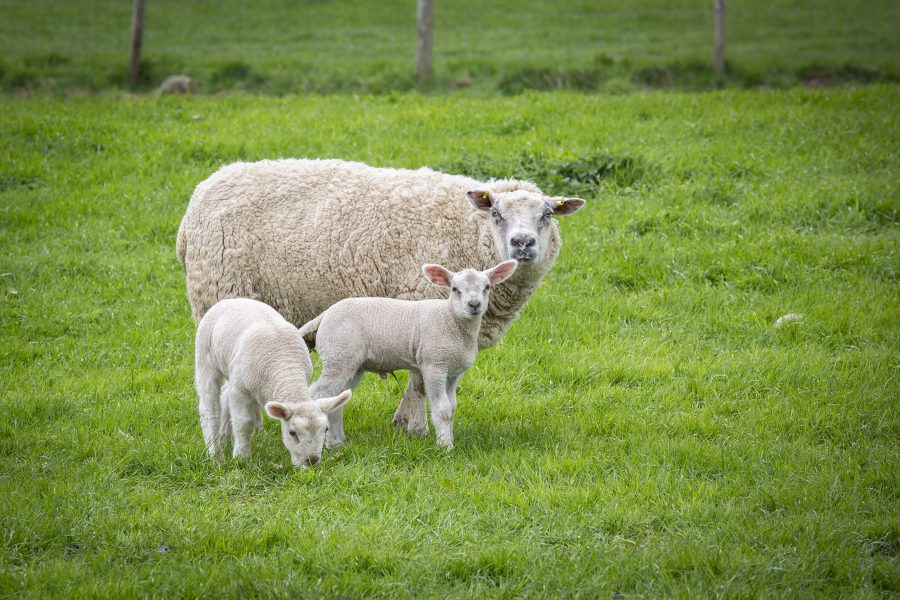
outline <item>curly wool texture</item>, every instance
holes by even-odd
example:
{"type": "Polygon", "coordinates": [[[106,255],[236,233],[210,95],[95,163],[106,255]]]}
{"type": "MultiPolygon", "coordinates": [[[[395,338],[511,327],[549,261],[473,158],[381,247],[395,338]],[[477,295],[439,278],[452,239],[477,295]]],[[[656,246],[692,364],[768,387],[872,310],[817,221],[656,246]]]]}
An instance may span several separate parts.
{"type": "MultiPolygon", "coordinates": [[[[361,163],[338,160],[286,159],[227,165],[196,187],[178,232],[177,253],[186,273],[187,289],[194,319],[198,321],[215,302],[228,297],[248,297],[273,305],[291,324],[303,325],[343,298],[375,296],[414,300],[446,297],[447,291],[431,285],[419,274],[422,263],[436,263],[456,271],[466,268],[487,269],[506,258],[496,249],[487,212],[472,210],[465,193],[479,188],[499,192],[521,190],[542,193],[534,183],[520,180],[492,180],[485,182],[423,168],[416,170],[376,168],[361,163]]],[[[491,347],[504,334],[555,261],[561,244],[556,224],[551,222],[550,242],[541,260],[522,268],[495,289],[483,320],[478,347],[491,347]]]]}

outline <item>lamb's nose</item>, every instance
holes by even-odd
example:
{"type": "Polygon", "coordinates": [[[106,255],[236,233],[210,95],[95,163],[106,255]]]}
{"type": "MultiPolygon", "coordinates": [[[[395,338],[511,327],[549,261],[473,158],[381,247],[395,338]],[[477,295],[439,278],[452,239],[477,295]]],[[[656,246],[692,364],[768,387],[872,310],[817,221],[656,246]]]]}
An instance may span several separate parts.
{"type": "Polygon", "coordinates": [[[536,244],[536,240],[533,236],[527,235],[517,235],[511,239],[512,245],[519,248],[526,249],[536,244]]]}
{"type": "Polygon", "coordinates": [[[470,300],[469,302],[468,300],[468,305],[471,309],[476,310],[481,306],[481,302],[477,300],[470,300]]]}
{"type": "Polygon", "coordinates": [[[309,466],[313,466],[317,464],[320,460],[320,456],[318,455],[313,455],[313,456],[308,457],[307,462],[309,466]]]}

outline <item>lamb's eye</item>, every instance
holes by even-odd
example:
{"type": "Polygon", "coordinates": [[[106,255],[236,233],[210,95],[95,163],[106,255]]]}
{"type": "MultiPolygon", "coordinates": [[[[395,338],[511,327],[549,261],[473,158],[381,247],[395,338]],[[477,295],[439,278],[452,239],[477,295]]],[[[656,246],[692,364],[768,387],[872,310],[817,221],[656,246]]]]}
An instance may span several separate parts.
{"type": "Polygon", "coordinates": [[[499,212],[496,208],[492,208],[491,210],[491,214],[494,218],[498,219],[500,219],[502,218],[499,212]]]}
{"type": "Polygon", "coordinates": [[[296,430],[291,429],[290,428],[289,433],[291,436],[296,438],[297,437],[297,433],[296,430]]]}
{"type": "Polygon", "coordinates": [[[542,219],[547,220],[551,217],[552,213],[552,211],[547,211],[543,213],[542,218],[542,219]]]}
{"type": "Polygon", "coordinates": [[[485,292],[489,292],[491,289],[491,285],[487,285],[484,290],[485,292]]]}
{"type": "Polygon", "coordinates": [[[459,292],[458,288],[454,287],[451,287],[451,291],[458,294],[459,292]]]}

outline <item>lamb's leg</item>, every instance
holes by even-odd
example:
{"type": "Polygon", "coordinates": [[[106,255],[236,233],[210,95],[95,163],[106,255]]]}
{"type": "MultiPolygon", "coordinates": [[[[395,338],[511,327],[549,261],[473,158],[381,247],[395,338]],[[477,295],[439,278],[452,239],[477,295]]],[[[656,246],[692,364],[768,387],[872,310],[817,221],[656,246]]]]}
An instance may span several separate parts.
{"type": "Polygon", "coordinates": [[[233,453],[233,458],[249,458],[251,454],[251,441],[259,411],[259,405],[253,398],[233,385],[227,384],[223,390],[223,395],[228,403],[230,411],[231,423],[234,438],[233,453]]]}
{"type": "Polygon", "coordinates": [[[220,434],[220,418],[221,412],[220,401],[222,378],[217,369],[202,355],[198,355],[195,366],[195,381],[199,399],[199,405],[200,423],[208,455],[215,460],[220,460],[222,456],[222,448],[223,440],[220,434]]]}
{"type": "Polygon", "coordinates": [[[435,430],[438,444],[448,450],[453,448],[453,431],[454,409],[447,394],[448,380],[447,373],[431,372],[423,373],[425,387],[430,403],[431,417],[435,430]]]}
{"type": "Polygon", "coordinates": [[[393,424],[406,430],[413,435],[428,435],[428,424],[425,386],[422,376],[418,371],[410,370],[407,388],[393,418],[393,424]]]}
{"type": "MultiPolygon", "coordinates": [[[[322,376],[310,387],[310,398],[315,400],[320,398],[336,396],[347,389],[355,390],[364,372],[359,372],[348,374],[336,373],[323,367],[322,376]]],[[[326,435],[325,446],[329,448],[333,448],[343,443],[346,439],[343,428],[343,406],[328,414],[329,429],[326,435]]]]}

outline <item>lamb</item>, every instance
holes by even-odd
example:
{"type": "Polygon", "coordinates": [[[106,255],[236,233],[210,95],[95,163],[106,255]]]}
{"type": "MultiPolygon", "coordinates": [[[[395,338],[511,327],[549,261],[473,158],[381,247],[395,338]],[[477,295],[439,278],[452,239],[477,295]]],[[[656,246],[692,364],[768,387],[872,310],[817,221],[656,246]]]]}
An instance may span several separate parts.
{"type": "MultiPolygon", "coordinates": [[[[561,247],[555,217],[571,214],[585,205],[581,198],[547,198],[533,182],[517,180],[492,180],[485,182],[423,168],[416,170],[375,168],[361,163],[338,160],[287,159],[226,165],[196,187],[178,231],[176,251],[186,275],[187,291],[195,320],[199,320],[212,305],[223,298],[250,297],[271,305],[296,326],[307,322],[338,301],[349,297],[372,296],[414,300],[446,297],[446,291],[427,284],[418,274],[422,263],[440,263],[454,270],[469,267],[485,269],[509,258],[520,260],[515,275],[494,290],[479,333],[479,350],[494,345],[507,330],[555,262],[561,247]]],[[[424,383],[415,370],[393,420],[412,434],[428,433],[424,383]]]]}
{"type": "MultiPolygon", "coordinates": [[[[483,315],[489,303],[491,286],[501,283],[512,275],[519,263],[513,258],[483,272],[469,269],[454,273],[439,265],[427,264],[421,268],[430,283],[450,289],[449,299],[412,301],[384,298],[350,298],[337,302],[318,317],[300,328],[300,335],[314,335],[322,366],[322,374],[309,391],[313,398],[330,395],[344,388],[354,389],[365,371],[382,373],[405,368],[421,375],[431,406],[431,416],[439,445],[449,450],[453,448],[453,423],[456,406],[456,387],[460,378],[474,363],[478,350],[478,339],[483,315]]],[[[341,409],[329,413],[330,428],[326,442],[330,448],[345,441],[341,409]]]]}
{"type": "Polygon", "coordinates": [[[195,371],[202,431],[208,453],[214,460],[221,458],[223,442],[233,431],[233,457],[249,459],[251,434],[262,426],[260,409],[263,405],[268,415],[281,421],[282,437],[294,466],[304,468],[318,463],[328,426],[328,414],[341,410],[352,395],[350,389],[333,397],[310,400],[307,384],[313,372],[312,362],[305,343],[297,330],[268,305],[251,299],[226,299],[214,305],[201,320],[196,335],[195,371]]]}

